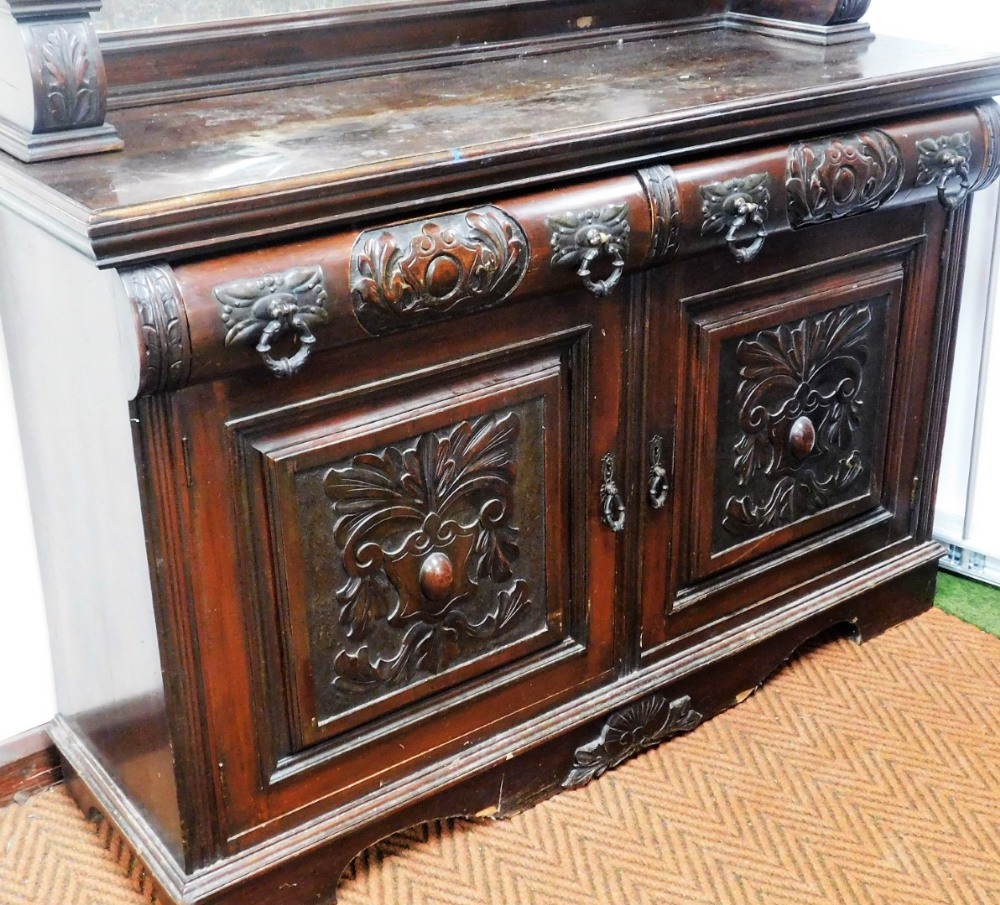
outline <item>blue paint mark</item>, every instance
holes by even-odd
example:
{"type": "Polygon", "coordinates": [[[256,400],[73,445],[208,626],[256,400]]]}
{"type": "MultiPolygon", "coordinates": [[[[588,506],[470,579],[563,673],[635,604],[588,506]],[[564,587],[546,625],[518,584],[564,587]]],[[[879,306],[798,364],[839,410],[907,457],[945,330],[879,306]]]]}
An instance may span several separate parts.
{"type": "Polygon", "coordinates": [[[452,148],[451,153],[454,161],[459,162],[463,159],[462,154],[460,150],[456,148],[452,148]]]}

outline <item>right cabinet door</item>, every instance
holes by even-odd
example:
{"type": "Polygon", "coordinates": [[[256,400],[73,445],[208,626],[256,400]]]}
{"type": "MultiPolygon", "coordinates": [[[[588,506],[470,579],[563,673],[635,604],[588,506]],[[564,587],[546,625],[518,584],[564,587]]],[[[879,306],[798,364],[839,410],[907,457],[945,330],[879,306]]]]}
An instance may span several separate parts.
{"type": "Polygon", "coordinates": [[[643,526],[643,644],[646,657],[706,627],[872,564],[902,551],[926,533],[917,504],[936,464],[938,444],[931,401],[948,335],[939,289],[944,216],[932,206],[875,215],[768,239],[766,248],[752,264],[737,264],[725,251],[682,261],[649,279],[645,411],[649,483],[643,526]],[[657,495],[656,475],[669,490],[657,495]]]}

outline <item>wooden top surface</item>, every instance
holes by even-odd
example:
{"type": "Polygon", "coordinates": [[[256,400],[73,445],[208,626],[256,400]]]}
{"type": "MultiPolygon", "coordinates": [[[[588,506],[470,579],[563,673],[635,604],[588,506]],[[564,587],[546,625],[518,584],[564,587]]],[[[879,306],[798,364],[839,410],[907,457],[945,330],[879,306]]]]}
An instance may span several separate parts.
{"type": "Polygon", "coordinates": [[[1000,57],[880,37],[872,43],[825,48],[719,29],[605,46],[120,111],[109,117],[125,139],[125,152],[28,165],[3,157],[0,172],[14,204],[105,263],[182,257],[198,249],[232,247],[254,239],[342,223],[402,218],[401,210],[439,209],[557,179],[587,178],[655,160],[671,160],[782,135],[826,133],[837,126],[979,99],[1000,93],[1000,57]]]}

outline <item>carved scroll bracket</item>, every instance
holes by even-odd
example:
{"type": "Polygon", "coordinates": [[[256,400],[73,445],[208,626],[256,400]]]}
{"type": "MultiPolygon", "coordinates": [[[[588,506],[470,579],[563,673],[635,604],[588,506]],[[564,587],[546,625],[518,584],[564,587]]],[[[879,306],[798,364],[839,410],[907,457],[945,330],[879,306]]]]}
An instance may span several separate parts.
{"type": "Polygon", "coordinates": [[[638,178],[643,187],[650,207],[651,225],[650,247],[647,256],[647,264],[654,265],[661,263],[678,250],[680,229],[681,222],[678,183],[672,168],[665,166],[657,166],[638,171],[638,178]]]}
{"type": "Polygon", "coordinates": [[[187,316],[181,300],[181,293],[168,266],[160,265],[122,272],[121,277],[134,312],[141,343],[141,358],[139,394],[151,394],[177,389],[187,384],[191,366],[191,346],[187,316]]]}
{"type": "Polygon", "coordinates": [[[120,149],[123,145],[114,128],[105,123],[107,104],[107,80],[98,38],[89,12],[100,7],[99,3],[82,1],[47,5],[44,12],[39,12],[39,3],[9,2],[11,18],[0,17],[0,37],[6,47],[23,47],[23,58],[5,61],[9,89],[0,100],[0,148],[26,162],[30,162],[120,149]]]}

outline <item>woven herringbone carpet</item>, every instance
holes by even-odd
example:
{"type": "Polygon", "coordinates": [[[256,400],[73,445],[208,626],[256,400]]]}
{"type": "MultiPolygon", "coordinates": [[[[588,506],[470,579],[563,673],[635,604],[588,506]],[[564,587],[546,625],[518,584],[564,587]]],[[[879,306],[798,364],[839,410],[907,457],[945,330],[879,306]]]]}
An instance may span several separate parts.
{"type": "MultiPolygon", "coordinates": [[[[339,890],[341,905],[470,905],[561,905],[565,903],[710,903],[789,903],[1000,904],[1000,640],[934,610],[860,647],[843,638],[807,650],[743,705],[638,758],[579,791],[567,792],[506,822],[481,824],[448,821],[395,837],[361,856],[339,890]]],[[[99,833],[82,819],[59,789],[0,813],[0,904],[5,905],[140,905],[149,898],[136,894],[118,871],[129,862],[121,852],[106,853],[99,833]]]]}

